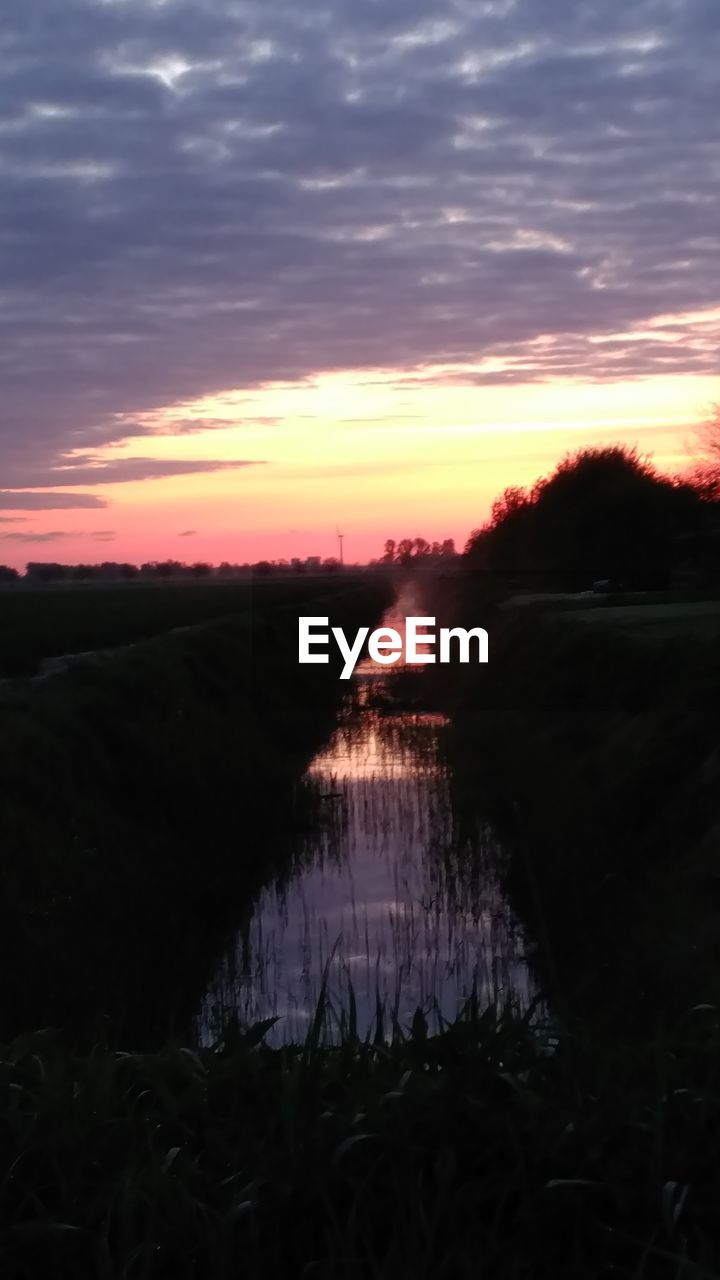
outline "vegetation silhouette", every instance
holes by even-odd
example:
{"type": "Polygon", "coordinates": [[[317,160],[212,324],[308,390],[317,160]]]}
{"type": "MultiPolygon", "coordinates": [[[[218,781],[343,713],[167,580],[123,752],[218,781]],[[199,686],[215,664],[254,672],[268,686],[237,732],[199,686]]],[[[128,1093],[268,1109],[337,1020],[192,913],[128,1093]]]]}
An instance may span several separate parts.
{"type": "Polygon", "coordinates": [[[388,538],[385,542],[380,563],[405,567],[432,564],[456,557],[454,540],[450,537],[441,541],[436,540],[431,543],[421,537],[396,539],[388,538]]]}
{"type": "Polygon", "coordinates": [[[589,587],[595,579],[631,588],[665,586],[681,553],[682,540],[706,533],[717,519],[711,492],[706,492],[690,479],[665,477],[634,448],[615,444],[584,449],[563,459],[550,476],[539,479],[531,488],[510,487],[493,503],[489,522],[472,534],[465,549],[470,568],[532,577],[547,585],[573,589],[589,587]]]}
{"type": "MultiPolygon", "coordinates": [[[[517,603],[515,580],[574,590],[596,582],[642,587],[677,578],[689,564],[717,573],[718,489],[711,466],[678,481],[661,475],[635,451],[613,445],[572,455],[530,489],[507,489],[456,565],[422,539],[388,540],[376,581],[309,588],[308,580],[260,583],[244,611],[159,636],[127,651],[24,686],[9,682],[1,759],[3,1032],[28,1031],[1,1048],[7,1176],[0,1187],[0,1259],[7,1275],[166,1277],[328,1275],[343,1277],[465,1276],[582,1278],[613,1274],[643,1280],[717,1276],[719,1231],[720,993],[716,919],[720,601],[693,613],[682,594],[517,603]],[[410,1026],[358,1036],[352,995],[337,1047],[323,1044],[324,991],[304,1045],[272,1050],[261,1043],[270,1023],[230,1027],[213,1047],[178,1046],[224,923],[236,890],[250,896],[297,817],[296,789],[304,765],[335,719],[339,685],[312,668],[299,678],[292,639],[298,608],[326,612],[328,591],[346,620],[379,612],[387,579],[414,571],[441,622],[490,627],[491,664],[433,668],[423,683],[453,720],[448,751],[468,823],[480,810],[506,829],[507,880],[532,932],[552,1022],[471,1001],[434,1036],[419,1010],[410,1026]],[[51,1018],[61,1034],[32,1030],[51,1018]]],[[[208,611],[211,586],[186,586],[182,609],[208,611]]],[[[176,617],[173,587],[156,589],[176,617]]],[[[113,589],[130,605],[133,586],[113,589]]]]}
{"type": "Polygon", "coordinates": [[[489,521],[469,539],[460,571],[450,579],[426,580],[429,607],[444,625],[484,624],[491,635],[489,667],[436,668],[429,673],[434,698],[453,722],[448,741],[457,791],[454,808],[481,804],[502,833],[507,859],[505,886],[533,938],[539,980],[555,1011],[573,1009],[603,1042],[652,1034],[660,1022],[701,1000],[720,1005],[720,971],[716,939],[718,808],[717,716],[720,705],[720,509],[716,469],[711,460],[679,477],[664,476],[634,449],[612,444],[571,455],[528,489],[508,488],[493,506],[489,521]]]}
{"type": "Polygon", "coordinates": [[[339,578],[320,584],[307,579],[228,589],[225,616],[189,617],[190,623],[112,651],[90,654],[50,675],[5,680],[0,688],[3,727],[0,750],[0,1035],[50,1025],[91,1037],[107,1023],[107,1037],[136,1048],[161,1043],[174,1031],[184,1034],[239,910],[270,874],[306,816],[297,785],[310,758],[329,735],[343,691],[335,667],[297,667],[296,650],[297,611],[326,612],[347,628],[374,622],[393,595],[386,579],[339,578]]]}

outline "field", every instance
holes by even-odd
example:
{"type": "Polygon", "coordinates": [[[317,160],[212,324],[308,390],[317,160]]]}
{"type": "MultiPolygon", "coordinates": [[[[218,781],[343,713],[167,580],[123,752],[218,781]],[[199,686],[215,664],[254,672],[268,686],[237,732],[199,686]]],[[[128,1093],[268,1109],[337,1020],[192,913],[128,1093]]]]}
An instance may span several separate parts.
{"type": "Polygon", "coordinates": [[[357,573],[317,577],[298,576],[209,583],[180,582],[26,588],[22,585],[0,590],[0,678],[34,674],[44,660],[64,655],[114,648],[165,633],[172,629],[220,619],[276,604],[292,604],[314,594],[333,592],[359,578],[357,573]]]}
{"type": "MultiPolygon", "coordinates": [[[[344,687],[332,666],[298,666],[297,613],[328,614],[347,629],[374,622],[393,594],[385,577],[350,576],[279,581],[230,588],[118,590],[112,599],[129,625],[114,630],[117,649],[41,680],[7,679],[2,690],[3,730],[0,742],[0,1024],[6,1031],[72,1023],[78,1030],[110,1016],[114,1035],[137,1044],[158,1043],[170,1027],[187,1028],[187,1013],[205,986],[206,970],[243,905],[272,873],[301,820],[295,795],[306,764],[330,733],[344,687]],[[177,628],[122,648],[121,642],[139,626],[134,607],[139,600],[156,627],[172,618],[177,628]],[[189,620],[221,605],[224,615],[192,626],[189,620]]],[[[98,633],[81,609],[97,609],[99,626],[109,626],[99,610],[106,593],[50,591],[33,601],[48,654],[68,639],[60,603],[76,608],[95,644],[98,633]]]]}
{"type": "Polygon", "coordinates": [[[571,613],[574,620],[618,628],[640,639],[660,640],[690,637],[711,639],[720,638],[720,600],[703,601],[679,601],[663,603],[643,602],[572,609],[571,613]]]}

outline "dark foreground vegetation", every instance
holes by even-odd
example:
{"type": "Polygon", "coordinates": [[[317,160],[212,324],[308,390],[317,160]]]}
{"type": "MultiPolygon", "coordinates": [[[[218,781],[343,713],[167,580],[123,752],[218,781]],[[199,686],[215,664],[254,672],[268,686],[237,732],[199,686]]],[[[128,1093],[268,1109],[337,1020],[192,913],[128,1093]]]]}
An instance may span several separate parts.
{"type": "Polygon", "coordinates": [[[614,1028],[646,1030],[702,1001],[720,1002],[720,811],[720,561],[707,565],[718,517],[716,500],[656,474],[630,450],[592,450],[566,462],[519,503],[499,503],[488,528],[476,535],[468,549],[464,576],[436,584],[439,611],[452,621],[486,625],[491,637],[489,665],[435,669],[434,690],[452,717],[451,745],[457,787],[491,810],[503,828],[510,853],[506,876],[533,932],[541,978],[555,1008],[605,1018],[614,1028]],[[587,593],[596,573],[605,587],[640,576],[667,582],[663,592],[587,593]],[[690,545],[671,517],[679,510],[705,532],[702,542],[690,545]],[[478,572],[478,565],[502,547],[511,558],[506,574],[478,572]],[[555,594],[537,593],[537,573],[551,576],[555,594]]]}
{"type": "Polygon", "coordinates": [[[639,624],[636,616],[655,607],[646,603],[623,609],[626,624],[603,622],[604,608],[577,611],[536,605],[484,610],[492,641],[489,667],[455,669],[448,680],[437,679],[435,690],[454,721],[449,740],[460,809],[470,799],[492,812],[510,850],[505,877],[532,931],[541,978],[554,1006],[607,1021],[609,1026],[641,1032],[701,1001],[720,1002],[720,760],[717,729],[720,712],[720,616],[676,603],[663,625],[639,624]],[[676,615],[690,614],[678,635],[676,615]]]}
{"type": "MultiPolygon", "coordinates": [[[[528,927],[535,971],[555,1018],[569,1071],[564,1087],[609,1138],[595,1148],[585,1132],[584,1156],[599,1155],[598,1182],[617,1177],[636,1190],[642,1182],[632,1141],[612,1139],[633,1085],[624,1073],[629,1062],[641,1104],[631,1128],[636,1137],[655,1128],[656,1151],[665,1159],[678,1132],[693,1130],[689,1115],[676,1125],[679,1099],[697,1098],[694,1086],[674,1074],[691,1060],[713,1092],[718,1088],[718,1065],[708,1041],[697,1039],[698,1019],[716,1023],[720,1002],[720,565],[718,486],[705,475],[699,487],[658,476],[632,452],[617,449],[589,451],[566,462],[528,494],[507,494],[469,544],[460,576],[422,584],[442,622],[489,628],[490,665],[434,669],[429,677],[434,699],[452,717],[448,738],[458,810],[479,808],[493,817],[503,839],[505,885],[528,927]],[[598,1071],[591,1087],[571,1029],[578,1028],[598,1071]]],[[[710,1204],[716,1196],[717,1125],[708,1118],[681,1178],[671,1175],[667,1196],[687,1192],[677,1220],[686,1222],[681,1259],[649,1253],[609,1268],[598,1241],[596,1264],[568,1261],[582,1212],[577,1191],[566,1202],[564,1264],[572,1275],[720,1275],[717,1208],[704,1241],[687,1229],[690,1200],[710,1204]]],[[[527,1275],[545,1274],[540,1252],[528,1261],[527,1275]]],[[[637,1199],[626,1226],[641,1237],[637,1199]]],[[[552,1063],[542,1089],[557,1084],[552,1063]]]]}
{"type": "MultiPolygon", "coordinates": [[[[461,572],[422,581],[439,622],[489,628],[489,666],[434,668],[419,683],[453,717],[447,740],[458,794],[457,813],[491,813],[503,836],[505,881],[528,927],[545,1004],[529,1015],[469,1005],[457,1023],[432,1036],[419,1015],[410,1028],[382,1026],[366,1043],[357,1037],[353,1007],[339,1014],[340,1046],[322,1045],[323,1005],[304,1046],[272,1050],[262,1044],[264,1028],[231,1028],[213,1049],[191,1046],[184,1003],[235,893],[252,896],[254,867],[266,877],[288,823],[301,821],[295,785],[308,753],[331,727],[339,686],[315,668],[298,668],[283,603],[269,596],[247,616],[142,644],[122,657],[26,688],[8,708],[10,732],[0,760],[7,793],[3,1009],[18,1025],[16,951],[32,959],[33,1002],[61,1032],[27,1031],[0,1051],[0,1264],[8,1277],[104,1280],[308,1277],[367,1280],[535,1280],[716,1280],[720,1274],[720,785],[716,506],[712,488],[685,490],[621,451],[601,451],[567,464],[531,494],[502,503],[468,549],[461,572]],[[527,603],[528,593],[586,591],[597,578],[607,594],[527,603]],[[70,982],[91,939],[91,981],[70,982]],[[77,1016],[100,1006],[110,1014],[103,1027],[77,1016]],[[133,982],[144,993],[129,1019],[126,1005],[133,982]]],[[[339,592],[330,606],[304,595],[306,612],[332,613],[347,628],[376,616],[385,600],[379,583],[339,592]]]]}
{"type": "Polygon", "coordinates": [[[330,1280],[436,1280],[615,1277],[639,1280],[707,1280],[715,1275],[719,1227],[720,1028],[715,1013],[698,1009],[642,1049],[608,1048],[603,1052],[582,1034],[548,1034],[515,1018],[471,1009],[445,1033],[426,1038],[421,1022],[389,1043],[359,1042],[348,1026],[341,1048],[319,1049],[314,1027],[304,1047],[265,1050],[257,1032],[236,1036],[212,1051],[169,1048],[154,1054],[73,1053],[42,1034],[4,1047],[0,1067],[4,1175],[0,1187],[0,1261],[4,1276],[67,1280],[150,1277],[172,1280],[320,1277],[330,1280]]]}
{"type": "Polygon", "coordinates": [[[298,784],[308,759],[329,734],[343,688],[329,668],[297,664],[297,613],[324,613],[349,630],[375,621],[393,594],[387,579],[351,580],[264,583],[226,598],[235,608],[226,618],[190,627],[79,663],[47,679],[7,682],[0,692],[0,1021],[4,1033],[45,1025],[97,1029],[125,1047],[146,1047],[189,1025],[211,963],[240,909],[281,863],[287,842],[304,820],[298,784]]]}

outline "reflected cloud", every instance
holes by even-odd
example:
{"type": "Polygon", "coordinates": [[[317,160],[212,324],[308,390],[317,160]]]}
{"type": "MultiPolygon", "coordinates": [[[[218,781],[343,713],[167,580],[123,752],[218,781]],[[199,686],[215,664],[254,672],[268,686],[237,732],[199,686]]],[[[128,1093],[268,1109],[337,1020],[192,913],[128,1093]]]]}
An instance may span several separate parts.
{"type": "MultiPolygon", "coordinates": [[[[264,890],[209,987],[198,1019],[201,1037],[211,1041],[233,1010],[245,1021],[279,1015],[282,1020],[269,1036],[273,1042],[302,1038],[325,981],[329,998],[335,1010],[347,1009],[352,986],[362,1035],[373,1026],[378,1003],[407,1023],[418,1006],[452,1019],[475,989],[482,1003],[509,998],[526,1007],[535,991],[525,961],[522,931],[498,885],[500,853],[493,831],[484,823],[459,822],[453,810],[449,775],[442,751],[442,715],[385,713],[374,708],[370,694],[379,687],[391,697],[393,676],[367,663],[328,746],[316,756],[307,775],[325,815],[321,831],[297,852],[297,863],[287,879],[264,890]]],[[[383,624],[403,628],[409,595],[383,618],[383,624]]]]}

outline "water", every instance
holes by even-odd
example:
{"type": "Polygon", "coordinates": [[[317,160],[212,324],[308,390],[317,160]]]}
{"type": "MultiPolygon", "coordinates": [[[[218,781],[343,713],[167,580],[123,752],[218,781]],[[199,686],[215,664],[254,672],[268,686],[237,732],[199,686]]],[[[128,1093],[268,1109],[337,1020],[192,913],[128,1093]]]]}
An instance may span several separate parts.
{"type": "MultiPolygon", "coordinates": [[[[368,660],[357,667],[355,684],[330,743],[312,760],[307,783],[318,790],[324,819],[319,835],[299,843],[295,867],[283,883],[267,885],[209,984],[198,1019],[200,1039],[215,1040],[229,1014],[235,1013],[243,1024],[277,1016],[269,1043],[304,1040],[325,980],[330,1008],[349,1010],[351,986],[362,1035],[375,1026],[378,1003],[384,1008],[388,1027],[395,1017],[406,1026],[419,1006],[436,1026],[438,1010],[446,1020],[455,1016],[474,990],[481,1005],[499,997],[527,1007],[533,995],[521,928],[499,888],[497,871],[501,852],[491,826],[480,818],[455,812],[450,773],[442,754],[443,716],[393,709],[393,672],[368,660]]],[[[424,612],[409,596],[401,596],[382,622],[402,631],[406,615],[424,612]]],[[[325,1034],[332,1037],[332,1017],[325,1034]]]]}

